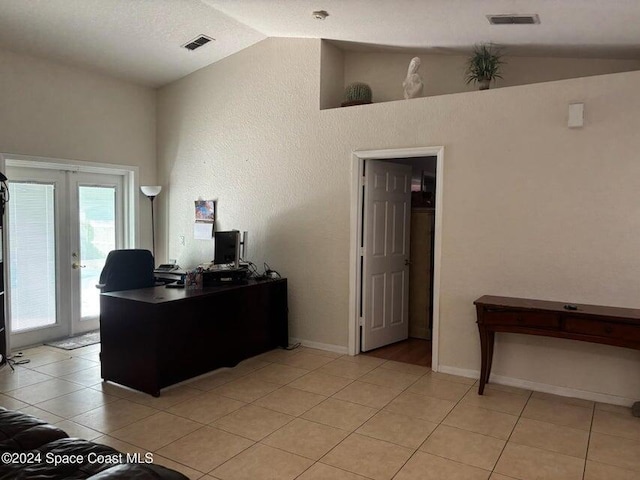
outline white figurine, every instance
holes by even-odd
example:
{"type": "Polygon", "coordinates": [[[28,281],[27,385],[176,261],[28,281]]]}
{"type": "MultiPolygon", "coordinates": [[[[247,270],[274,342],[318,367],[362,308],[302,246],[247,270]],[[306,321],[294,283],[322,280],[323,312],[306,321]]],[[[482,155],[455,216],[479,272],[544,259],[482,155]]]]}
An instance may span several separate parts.
{"type": "Polygon", "coordinates": [[[409,65],[406,78],[403,82],[404,94],[405,99],[415,98],[421,95],[423,90],[423,82],[421,76],[417,72],[421,64],[420,57],[414,57],[411,61],[409,65]]]}

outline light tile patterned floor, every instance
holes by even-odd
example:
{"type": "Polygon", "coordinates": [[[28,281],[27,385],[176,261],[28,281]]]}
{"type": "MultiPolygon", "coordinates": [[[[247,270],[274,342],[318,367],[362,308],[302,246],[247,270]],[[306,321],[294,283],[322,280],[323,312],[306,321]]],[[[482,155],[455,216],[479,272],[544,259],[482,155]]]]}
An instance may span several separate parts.
{"type": "Polygon", "coordinates": [[[67,352],[43,345],[23,352],[32,362],[11,372],[7,367],[0,371],[0,406],[19,409],[57,425],[72,435],[90,439],[127,452],[152,452],[157,463],[179,470],[192,479],[247,480],[277,479],[322,480],[458,480],[627,480],[640,478],[640,419],[631,416],[630,409],[489,384],[484,396],[478,396],[474,380],[431,372],[429,368],[364,356],[349,357],[303,347],[293,351],[276,350],[164,391],[159,399],[120,386],[101,382],[98,358],[98,344],[67,352]]]}

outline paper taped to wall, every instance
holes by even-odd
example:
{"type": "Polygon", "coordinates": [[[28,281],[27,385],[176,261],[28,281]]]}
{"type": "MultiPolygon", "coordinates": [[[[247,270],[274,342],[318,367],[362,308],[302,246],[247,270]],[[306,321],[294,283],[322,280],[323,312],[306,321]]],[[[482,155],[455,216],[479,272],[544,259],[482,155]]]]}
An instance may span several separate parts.
{"type": "Polygon", "coordinates": [[[194,222],[194,239],[199,240],[211,240],[213,236],[213,230],[214,224],[210,223],[194,222]]]}

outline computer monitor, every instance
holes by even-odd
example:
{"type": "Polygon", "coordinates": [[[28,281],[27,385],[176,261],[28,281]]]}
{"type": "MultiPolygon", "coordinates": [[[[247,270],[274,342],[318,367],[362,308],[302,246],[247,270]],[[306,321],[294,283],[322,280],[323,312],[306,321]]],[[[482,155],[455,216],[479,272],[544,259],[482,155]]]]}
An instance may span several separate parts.
{"type": "Polygon", "coordinates": [[[236,269],[239,267],[240,253],[240,232],[236,230],[231,231],[216,231],[214,235],[214,264],[228,264],[233,263],[236,269]]]}

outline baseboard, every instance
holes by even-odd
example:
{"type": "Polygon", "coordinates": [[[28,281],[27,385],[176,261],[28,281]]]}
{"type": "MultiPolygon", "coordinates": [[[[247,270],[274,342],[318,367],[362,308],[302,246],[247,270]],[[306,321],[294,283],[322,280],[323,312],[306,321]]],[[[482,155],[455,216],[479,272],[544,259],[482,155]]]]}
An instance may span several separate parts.
{"type": "Polygon", "coordinates": [[[341,354],[348,354],[348,347],[322,343],[310,341],[302,339],[290,337],[290,344],[294,344],[299,343],[303,346],[331,352],[341,354]]]}
{"type": "MultiPolygon", "coordinates": [[[[490,378],[492,383],[522,388],[535,391],[569,397],[578,398],[591,401],[631,407],[636,400],[614,395],[605,394],[577,389],[529,381],[521,379],[505,376],[492,374],[490,378]]],[[[443,365],[439,365],[438,372],[478,379],[481,373],[476,370],[464,369],[443,365]]]]}
{"type": "Polygon", "coordinates": [[[445,373],[453,375],[461,376],[466,378],[470,378],[479,379],[479,371],[467,369],[463,369],[444,365],[440,365],[436,371],[440,373],[445,373]]]}

